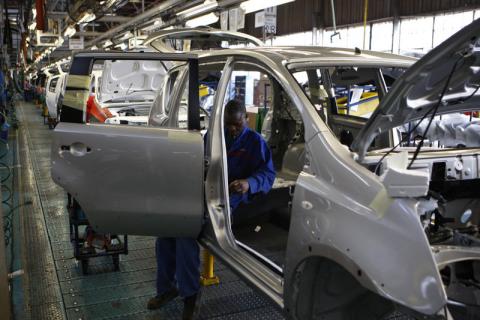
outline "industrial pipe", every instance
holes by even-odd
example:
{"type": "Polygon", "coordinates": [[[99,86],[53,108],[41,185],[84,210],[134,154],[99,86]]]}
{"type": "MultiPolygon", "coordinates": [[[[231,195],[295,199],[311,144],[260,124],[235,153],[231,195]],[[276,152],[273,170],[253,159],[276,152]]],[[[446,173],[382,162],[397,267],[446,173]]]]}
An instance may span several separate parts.
{"type": "Polygon", "coordinates": [[[46,31],[45,16],[44,0],[37,0],[35,1],[36,7],[36,28],[37,30],[46,31]]]}
{"type": "MultiPolygon", "coordinates": [[[[365,50],[366,32],[367,21],[368,15],[368,0],[365,0],[364,7],[364,26],[363,43],[363,50],[365,50]]],[[[369,31],[372,32],[372,30],[369,31]]]]}
{"type": "Polygon", "coordinates": [[[184,2],[183,0],[167,0],[151,9],[131,19],[126,23],[114,28],[109,30],[99,37],[87,43],[86,43],[85,47],[89,47],[101,41],[102,40],[109,39],[115,35],[117,35],[127,29],[129,29],[144,21],[146,21],[152,18],[160,13],[184,2]]]}

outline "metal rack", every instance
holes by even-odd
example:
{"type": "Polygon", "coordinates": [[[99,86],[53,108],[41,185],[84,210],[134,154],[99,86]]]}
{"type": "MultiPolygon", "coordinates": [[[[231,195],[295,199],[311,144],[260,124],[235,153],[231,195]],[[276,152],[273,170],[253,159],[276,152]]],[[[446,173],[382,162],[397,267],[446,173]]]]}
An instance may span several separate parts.
{"type": "Polygon", "coordinates": [[[69,220],[70,240],[74,249],[74,257],[81,262],[82,270],[82,274],[88,274],[89,258],[111,256],[115,271],[119,271],[119,254],[128,254],[128,239],[127,235],[101,234],[97,234],[91,227],[89,222],[77,201],[69,194],[67,207],[69,215],[69,220]],[[87,234],[92,231],[95,235],[104,237],[105,243],[104,248],[97,248],[93,246],[87,245],[87,234]],[[82,237],[80,227],[85,227],[82,237]]]}

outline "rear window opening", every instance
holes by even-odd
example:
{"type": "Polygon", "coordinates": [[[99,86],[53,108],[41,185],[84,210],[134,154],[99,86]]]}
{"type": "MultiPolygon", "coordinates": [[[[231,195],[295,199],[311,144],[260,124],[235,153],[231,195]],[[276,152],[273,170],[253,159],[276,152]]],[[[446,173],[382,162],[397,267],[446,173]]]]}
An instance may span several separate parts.
{"type": "Polygon", "coordinates": [[[247,65],[239,64],[232,73],[227,100],[237,99],[245,103],[247,107],[249,128],[261,133],[270,148],[276,173],[276,177],[272,190],[265,195],[259,195],[249,203],[242,204],[232,213],[232,230],[240,248],[258,259],[275,272],[279,274],[283,273],[290,222],[293,197],[296,181],[306,162],[306,155],[304,135],[304,124],[299,112],[283,88],[275,78],[262,69],[247,65]]]}
{"type": "MultiPolygon", "coordinates": [[[[406,68],[388,67],[368,67],[346,66],[338,66],[336,67],[318,67],[291,71],[292,75],[310,100],[319,114],[342,144],[350,147],[359,132],[379,105],[385,95],[398,77],[404,72],[406,68]]],[[[391,138],[387,135],[382,135],[375,142],[375,148],[390,146],[391,138]]]]}

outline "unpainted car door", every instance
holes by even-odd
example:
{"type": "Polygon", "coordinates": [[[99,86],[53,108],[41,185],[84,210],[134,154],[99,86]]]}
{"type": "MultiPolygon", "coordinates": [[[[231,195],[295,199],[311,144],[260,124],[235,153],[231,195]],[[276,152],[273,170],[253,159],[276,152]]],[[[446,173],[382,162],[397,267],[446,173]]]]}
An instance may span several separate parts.
{"type": "Polygon", "coordinates": [[[61,75],[56,75],[50,77],[47,82],[45,93],[46,99],[45,97],[47,107],[49,111],[51,117],[55,117],[56,115],[56,102],[58,101],[57,90],[58,85],[61,80],[61,75]]]}
{"type": "Polygon", "coordinates": [[[53,134],[52,153],[52,178],[77,200],[95,230],[113,233],[147,235],[167,237],[196,237],[201,230],[203,217],[203,165],[204,161],[203,140],[199,132],[198,99],[198,62],[195,55],[178,54],[126,53],[114,54],[106,52],[84,53],[75,54],[69,75],[59,123],[53,134]],[[189,119],[188,128],[184,130],[161,128],[84,123],[85,115],[85,104],[82,97],[88,95],[91,68],[95,60],[152,60],[187,61],[190,71],[189,119]]]}

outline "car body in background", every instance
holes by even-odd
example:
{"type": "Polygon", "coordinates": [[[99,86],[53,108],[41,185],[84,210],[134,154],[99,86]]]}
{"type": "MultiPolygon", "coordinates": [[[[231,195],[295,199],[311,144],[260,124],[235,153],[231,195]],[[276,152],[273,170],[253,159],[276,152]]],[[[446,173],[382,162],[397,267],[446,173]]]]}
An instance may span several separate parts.
{"type": "MultiPolygon", "coordinates": [[[[162,79],[170,68],[174,67],[175,63],[167,62],[159,63],[155,62],[115,61],[107,61],[106,63],[93,66],[90,97],[91,101],[91,108],[95,109],[90,118],[95,121],[116,124],[142,125],[147,123],[149,112],[162,83],[162,79]]],[[[132,50],[146,52],[186,52],[197,49],[208,50],[215,50],[227,48],[231,46],[260,46],[264,43],[254,37],[240,32],[224,31],[207,27],[203,28],[190,28],[160,31],[152,34],[146,39],[144,44],[145,48],[132,50]]],[[[209,104],[211,104],[211,95],[204,95],[206,100],[210,97],[209,104]]]]}
{"type": "Polygon", "coordinates": [[[46,87],[45,102],[47,106],[48,112],[49,123],[53,123],[56,122],[58,114],[58,104],[65,89],[67,73],[59,73],[61,74],[53,75],[49,76],[46,82],[46,87]]]}
{"type": "MultiPolygon", "coordinates": [[[[88,78],[91,71],[85,67],[98,60],[178,61],[165,76],[159,95],[150,112],[148,126],[85,125],[84,108],[77,92],[67,92],[61,122],[55,130],[52,148],[52,178],[77,199],[96,229],[109,232],[171,237],[198,237],[201,244],[284,310],[289,319],[381,319],[397,310],[422,319],[446,316],[451,310],[463,315],[479,307],[477,271],[479,256],[478,224],[480,219],[479,182],[479,145],[468,148],[448,148],[431,141],[429,147],[415,149],[425,137],[409,137],[401,128],[442,114],[477,111],[480,97],[477,93],[480,65],[480,21],[475,21],[420,60],[382,53],[335,48],[283,47],[200,52],[196,54],[150,54],[78,53],[72,61],[85,70],[74,76],[88,78]],[[275,243],[285,243],[280,258],[233,232],[238,213],[232,217],[230,210],[223,119],[225,102],[234,97],[247,99],[242,90],[248,72],[256,72],[255,80],[268,79],[272,90],[272,114],[266,131],[278,176],[271,194],[282,196],[273,202],[277,219],[285,219],[283,229],[271,235],[275,243]],[[373,113],[359,117],[340,110],[337,95],[345,86],[365,89],[377,95],[380,103],[373,113]],[[209,133],[206,142],[200,132],[199,83],[204,76],[212,73],[219,75],[212,113],[207,116],[209,133]],[[400,76],[389,83],[383,73],[394,70],[400,76]],[[180,117],[186,108],[186,121],[180,117]]],[[[262,210],[254,202],[248,211],[262,210]]]]}

